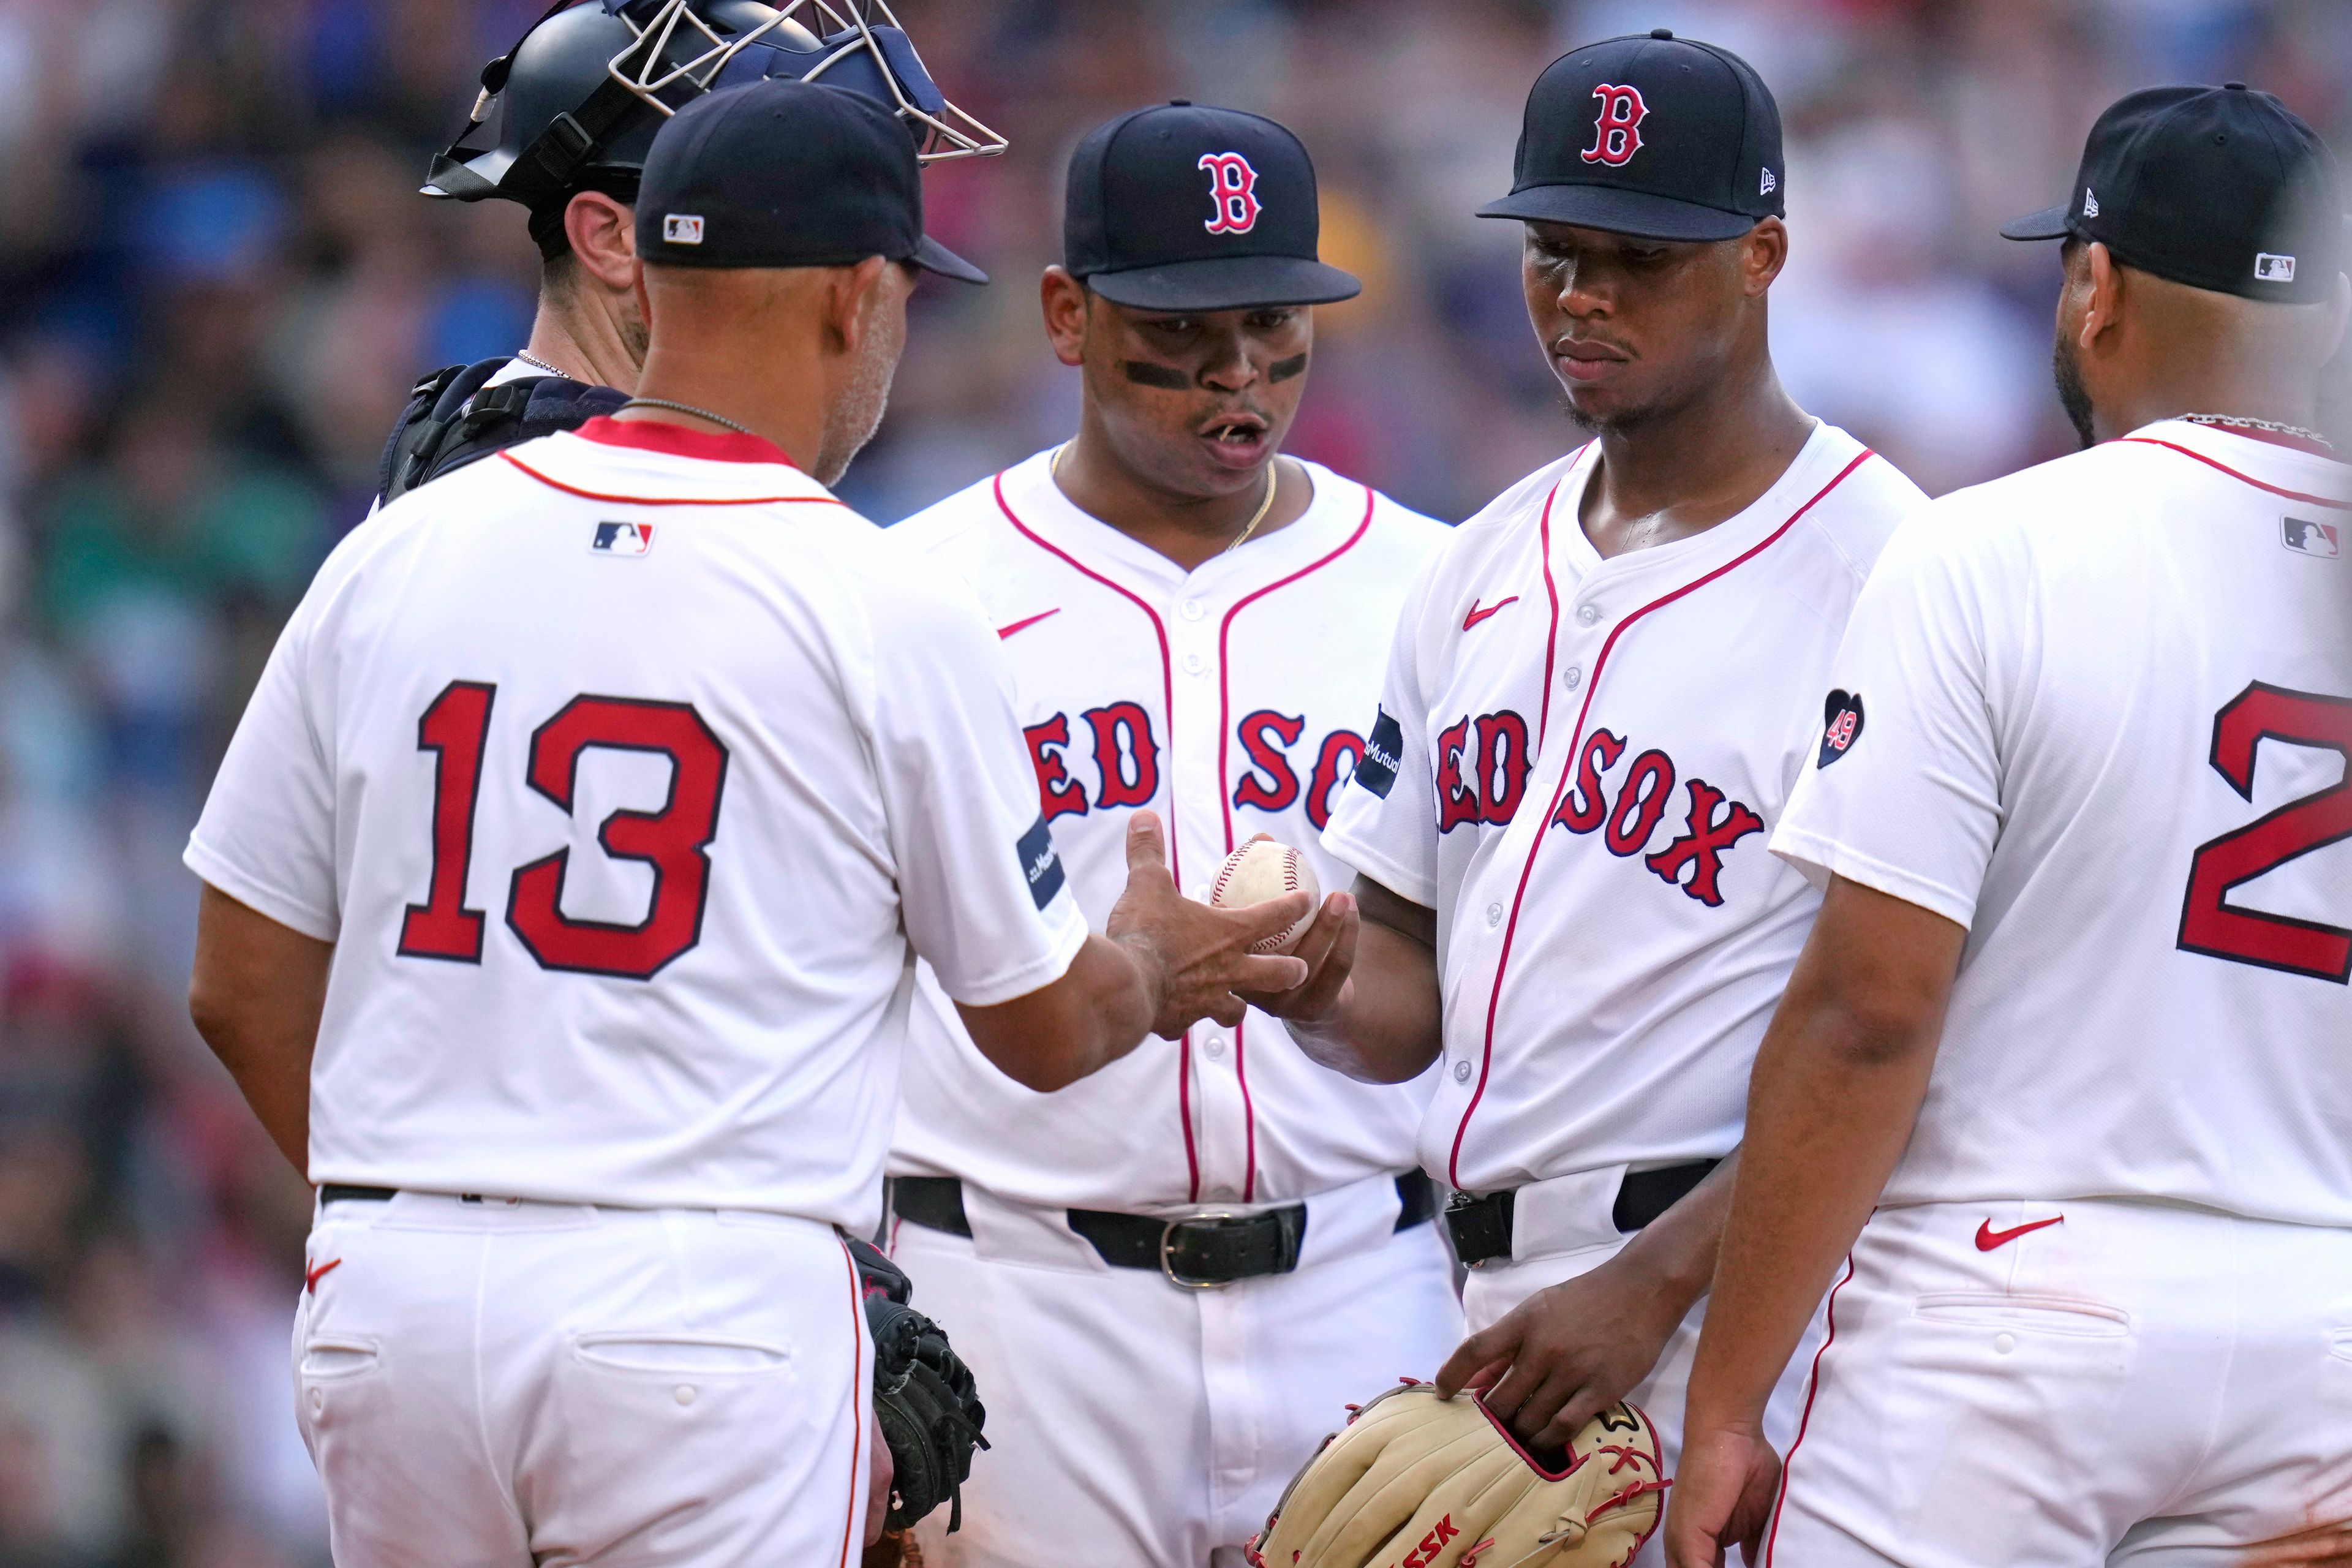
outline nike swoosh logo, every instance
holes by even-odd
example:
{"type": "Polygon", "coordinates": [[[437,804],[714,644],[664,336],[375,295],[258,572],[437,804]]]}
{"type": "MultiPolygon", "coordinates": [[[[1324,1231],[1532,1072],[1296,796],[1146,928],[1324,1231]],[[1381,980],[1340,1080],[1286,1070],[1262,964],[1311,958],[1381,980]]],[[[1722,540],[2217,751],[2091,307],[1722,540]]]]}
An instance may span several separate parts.
{"type": "Polygon", "coordinates": [[[997,634],[1001,640],[1008,638],[1023,630],[1059,613],[1059,606],[1015,622],[998,629],[997,634]]]}
{"type": "Polygon", "coordinates": [[[1482,609],[1475,599],[1463,622],[1463,628],[1465,632],[1475,627],[1479,624],[1517,600],[1518,595],[1512,595],[1482,609]]]}
{"type": "Polygon", "coordinates": [[[338,1267],[342,1260],[339,1258],[317,1268],[306,1270],[306,1290],[314,1293],[320,1279],[338,1267]]]}
{"type": "Polygon", "coordinates": [[[1997,1232],[1992,1229],[1989,1218],[1981,1223],[1975,1237],[1975,1245],[1979,1251],[1990,1251],[2028,1233],[2062,1223],[2063,1218],[2063,1215],[2021,1225],[2010,1229],[1997,1232]]]}

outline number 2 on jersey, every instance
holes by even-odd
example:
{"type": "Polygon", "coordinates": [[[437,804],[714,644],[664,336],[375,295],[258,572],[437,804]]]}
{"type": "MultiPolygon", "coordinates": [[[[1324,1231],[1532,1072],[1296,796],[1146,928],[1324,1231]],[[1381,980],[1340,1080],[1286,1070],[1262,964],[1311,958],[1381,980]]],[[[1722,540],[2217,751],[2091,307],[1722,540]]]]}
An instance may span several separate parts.
{"type": "MultiPolygon", "coordinates": [[[[2225,900],[2230,891],[2307,853],[2352,836],[2352,774],[2334,785],[2286,803],[2257,820],[2200,846],[2192,859],[2177,946],[2188,952],[2344,984],[2352,974],[2352,930],[2312,921],[2231,906],[2225,900]]],[[[2263,739],[2336,752],[2352,770],[2352,700],[2290,690],[2255,680],[2221,710],[2216,717],[2210,761],[2242,798],[2252,800],[2257,751],[2263,739]]]]}
{"type": "MultiPolygon", "coordinates": [[[[691,704],[585,695],[574,699],[534,731],[526,767],[529,785],[569,816],[581,755],[593,749],[635,751],[665,756],[673,767],[668,799],[658,812],[615,810],[600,826],[597,842],[610,857],[647,862],[654,869],[654,889],[645,919],[634,925],[574,919],[562,912],[569,846],[513,871],[506,922],[543,968],[644,980],[698,944],[709,891],[709,858],[729,757],[725,748],[691,704]]],[[[436,755],[431,870],[426,902],[406,907],[397,952],[403,956],[480,963],[485,913],[463,905],[495,686],[453,680],[426,710],[418,725],[418,749],[436,755]]]]}

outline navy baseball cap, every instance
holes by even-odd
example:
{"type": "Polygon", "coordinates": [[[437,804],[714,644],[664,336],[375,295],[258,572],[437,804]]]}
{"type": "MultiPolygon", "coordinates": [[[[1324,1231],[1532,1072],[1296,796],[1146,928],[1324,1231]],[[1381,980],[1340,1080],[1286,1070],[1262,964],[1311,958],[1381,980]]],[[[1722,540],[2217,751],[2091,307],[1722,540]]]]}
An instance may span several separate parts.
{"type": "Polygon", "coordinates": [[[2076,238],[2103,243],[2126,265],[2184,285],[2269,302],[2314,303],[2327,300],[2344,263],[2345,225],[2337,167],[2325,142],[2276,98],[2233,81],[2221,88],[2182,85],[2147,89],[2125,96],[2102,114],[2090,132],[2070,201],[2014,221],[2000,230],[2011,240],[2076,238]]]}
{"type": "Polygon", "coordinates": [[[1739,237],[1765,216],[1785,216],[1781,127],[1776,102],[1752,67],[1727,50],[1658,30],[1588,45],[1556,60],[1538,79],[1528,98],[1511,194],[1479,209],[1479,216],[1561,223],[1643,237],[1713,242],[1739,237]]]}
{"type": "Polygon", "coordinates": [[[637,251],[647,264],[724,268],[850,267],[876,254],[964,281],[984,284],[986,274],[922,234],[919,170],[915,145],[896,116],[863,96],[795,79],[770,79],[700,97],[664,123],[646,157],[635,210],[637,251]]]}
{"type": "Polygon", "coordinates": [[[1094,129],[1076,146],[1066,178],[1065,268],[1106,300],[1139,309],[1195,311],[1326,303],[1355,297],[1362,287],[1354,277],[1318,260],[1319,221],[1315,172],[1303,144],[1284,126],[1258,115],[1178,100],[1129,112],[1094,129]]]}

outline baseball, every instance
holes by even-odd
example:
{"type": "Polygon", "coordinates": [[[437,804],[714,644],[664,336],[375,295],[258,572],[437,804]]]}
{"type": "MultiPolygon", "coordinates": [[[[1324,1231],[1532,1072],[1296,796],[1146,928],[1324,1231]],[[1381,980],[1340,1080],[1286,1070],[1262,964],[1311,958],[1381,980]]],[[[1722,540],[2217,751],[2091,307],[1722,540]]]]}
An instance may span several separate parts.
{"type": "Polygon", "coordinates": [[[1210,886],[1209,903],[1217,908],[1244,908],[1302,889],[1309,895],[1309,909],[1288,928],[1253,945],[1253,952],[1281,955],[1292,952],[1312,923],[1322,895],[1318,881],[1306,858],[1295,848],[1264,837],[1241,846],[1223,859],[1210,886]]]}

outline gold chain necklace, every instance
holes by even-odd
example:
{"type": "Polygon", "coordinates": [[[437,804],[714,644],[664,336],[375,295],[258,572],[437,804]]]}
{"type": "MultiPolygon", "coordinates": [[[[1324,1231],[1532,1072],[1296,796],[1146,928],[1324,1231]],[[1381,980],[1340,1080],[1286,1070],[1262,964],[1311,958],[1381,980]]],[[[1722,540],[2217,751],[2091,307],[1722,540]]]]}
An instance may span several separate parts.
{"type": "MultiPolygon", "coordinates": [[[[1262,500],[1242,531],[1222,553],[1230,554],[1249,539],[1269,512],[1277,490],[1278,456],[1268,463],[1266,488],[1262,500]]],[[[1068,442],[1056,449],[1049,463],[1049,478],[1057,480],[1063,458],[1069,447],[1068,442]]]]}

